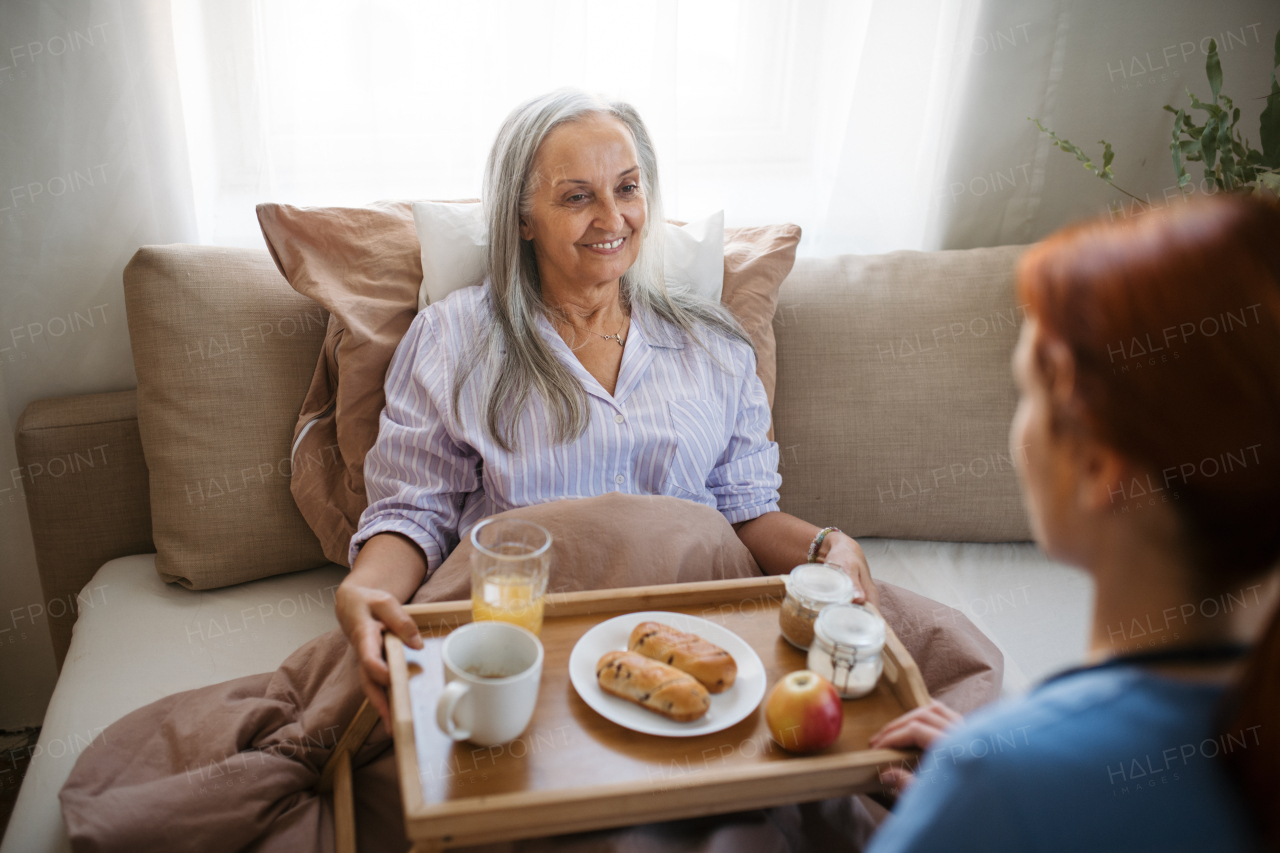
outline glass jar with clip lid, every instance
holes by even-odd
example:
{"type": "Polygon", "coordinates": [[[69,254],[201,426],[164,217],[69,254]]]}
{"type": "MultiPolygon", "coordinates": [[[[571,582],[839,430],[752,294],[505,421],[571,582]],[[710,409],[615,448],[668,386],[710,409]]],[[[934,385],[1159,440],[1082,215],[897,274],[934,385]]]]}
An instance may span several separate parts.
{"type": "Polygon", "coordinates": [[[886,634],[885,620],[870,608],[848,603],[828,606],[820,612],[814,626],[814,639],[808,651],[807,668],[831,682],[842,699],[858,698],[873,692],[883,669],[882,652],[886,634]]]}
{"type": "Polygon", "coordinates": [[[802,650],[807,650],[813,640],[815,622],[821,610],[830,605],[852,602],[854,592],[854,584],[851,578],[842,571],[821,563],[798,565],[786,578],[786,595],[779,614],[779,623],[782,636],[794,646],[802,650]]]}

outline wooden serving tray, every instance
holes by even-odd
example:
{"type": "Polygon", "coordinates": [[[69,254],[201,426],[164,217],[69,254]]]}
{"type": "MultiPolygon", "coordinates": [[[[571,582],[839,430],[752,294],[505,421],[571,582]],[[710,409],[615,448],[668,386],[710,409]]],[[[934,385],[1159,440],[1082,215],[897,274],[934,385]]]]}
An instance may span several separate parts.
{"type": "Polygon", "coordinates": [[[444,680],[438,647],[450,630],[471,621],[470,600],[408,606],[424,640],[423,666],[407,664],[404,646],[393,634],[386,634],[394,734],[407,834],[421,851],[560,834],[801,802],[878,790],[878,768],[910,760],[909,752],[867,748],[869,736],[893,718],[930,700],[917,666],[891,629],[886,630],[883,676],[872,695],[844,702],[844,724],[838,743],[818,754],[802,756],[785,753],[770,739],[762,705],[741,722],[721,732],[688,738],[671,738],[635,733],[600,716],[579,697],[569,680],[568,660],[574,644],[590,627],[619,614],[647,610],[667,610],[699,616],[726,626],[751,645],[764,663],[769,689],[786,673],[806,667],[805,654],[789,645],[779,634],[778,613],[786,588],[782,576],[548,595],[542,637],[545,656],[538,703],[527,731],[511,744],[486,748],[452,742],[435,725],[435,705],[444,680]]]}

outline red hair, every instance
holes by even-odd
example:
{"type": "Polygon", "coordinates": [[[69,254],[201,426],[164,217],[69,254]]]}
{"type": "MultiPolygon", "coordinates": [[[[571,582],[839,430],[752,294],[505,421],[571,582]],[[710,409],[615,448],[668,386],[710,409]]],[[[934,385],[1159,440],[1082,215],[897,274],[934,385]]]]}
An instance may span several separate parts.
{"type": "MultiPolygon", "coordinates": [[[[1091,435],[1146,471],[1155,487],[1178,493],[1174,506],[1193,551],[1193,562],[1206,588],[1219,590],[1266,573],[1280,561],[1280,211],[1267,204],[1236,196],[1205,199],[1115,223],[1099,220],[1065,229],[1029,250],[1018,267],[1018,293],[1042,331],[1036,360],[1041,370],[1051,370],[1049,347],[1069,352],[1074,368],[1070,397],[1055,416],[1091,435]]],[[[1238,692],[1238,711],[1229,731],[1262,724],[1262,743],[1226,756],[1268,844],[1280,848],[1280,739],[1273,730],[1280,719],[1280,614],[1276,612],[1253,650],[1238,692]]]]}

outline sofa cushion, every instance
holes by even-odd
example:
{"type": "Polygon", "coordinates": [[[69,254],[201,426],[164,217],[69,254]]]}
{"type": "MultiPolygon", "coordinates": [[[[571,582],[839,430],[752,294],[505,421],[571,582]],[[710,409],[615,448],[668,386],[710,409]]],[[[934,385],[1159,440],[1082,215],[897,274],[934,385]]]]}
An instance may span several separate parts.
{"type": "Polygon", "coordinates": [[[170,245],[140,248],[124,270],[124,291],[136,374],[138,426],[149,475],[153,539],[157,550],[156,567],[162,578],[196,589],[214,588],[326,564],[322,549],[290,496],[290,449],[296,417],[316,364],[328,319],[325,309],[291,289],[265,250],[170,245]]]}
{"type": "MultiPolygon", "coordinates": [[[[142,554],[112,560],[101,567],[77,594],[84,605],[75,626],[70,651],[50,703],[1,850],[5,853],[51,853],[71,850],[58,796],[75,763],[107,726],[132,711],[174,693],[273,670],[302,645],[337,626],[333,596],[346,571],[333,565],[213,591],[194,592],[160,581],[152,554],[142,554]]],[[[238,779],[234,763],[192,768],[186,781],[203,796],[226,796],[238,779]]],[[[323,733],[329,746],[342,731],[323,733]]]]}
{"type": "Polygon", "coordinates": [[[136,391],[124,391],[46,399],[30,403],[19,418],[15,437],[19,466],[11,473],[24,489],[55,661],[60,668],[66,655],[76,617],[84,602],[75,597],[105,561],[132,554],[154,552],[148,472],[138,431],[136,391]]]}
{"type": "Polygon", "coordinates": [[[849,535],[960,541],[1029,540],[1008,433],[1017,398],[1009,364],[1023,318],[1013,293],[1014,266],[1023,246],[958,251],[912,252],[799,260],[783,286],[776,321],[779,372],[773,417],[780,454],[781,508],[817,524],[840,526],[849,535]]]}
{"type": "Polygon", "coordinates": [[[778,303],[780,288],[795,264],[797,248],[801,237],[801,228],[794,224],[725,228],[725,278],[722,302],[739,321],[755,346],[757,358],[757,374],[762,381],[770,407],[774,405],[777,378],[776,343],[773,322],[778,303]]]}
{"type": "Polygon", "coordinates": [[[330,326],[303,404],[295,413],[291,492],[297,506],[318,537],[329,560],[345,565],[350,537],[366,504],[363,457],[378,435],[380,414],[385,403],[384,380],[392,354],[415,316],[423,272],[410,202],[378,202],[362,208],[305,208],[269,203],[257,205],[258,220],[271,255],[291,286],[331,312],[330,326]]]}

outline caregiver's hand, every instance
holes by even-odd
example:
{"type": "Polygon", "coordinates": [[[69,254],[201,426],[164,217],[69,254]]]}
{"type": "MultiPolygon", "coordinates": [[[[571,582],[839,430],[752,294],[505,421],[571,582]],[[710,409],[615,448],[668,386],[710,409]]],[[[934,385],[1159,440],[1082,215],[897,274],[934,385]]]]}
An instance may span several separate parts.
{"type": "Polygon", "coordinates": [[[842,570],[854,580],[855,586],[854,603],[869,602],[879,608],[878,592],[872,578],[865,555],[859,544],[852,538],[839,531],[834,531],[825,537],[817,556],[822,562],[842,570]]]}
{"type": "MultiPolygon", "coordinates": [[[[927,705],[916,709],[893,720],[869,738],[869,747],[892,749],[913,748],[926,749],[964,718],[960,714],[939,701],[935,700],[927,705]]],[[[892,767],[880,772],[881,783],[899,797],[913,779],[913,774],[904,768],[892,767]]]]}
{"type": "Polygon", "coordinates": [[[336,615],[341,628],[356,652],[359,663],[359,679],[363,692],[380,715],[388,733],[392,731],[387,691],[390,684],[390,675],[383,653],[383,631],[390,631],[413,649],[422,649],[422,641],[415,623],[401,604],[410,597],[422,581],[426,564],[421,551],[412,541],[397,534],[381,534],[371,538],[360,551],[352,571],[340,585],[336,593],[336,615]]]}

